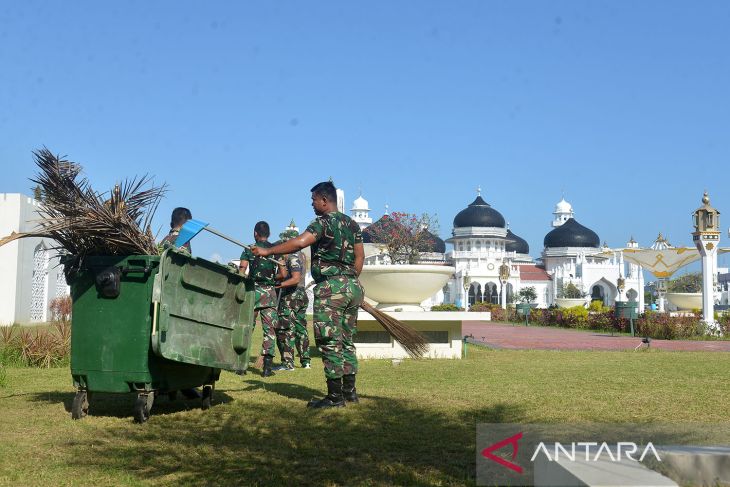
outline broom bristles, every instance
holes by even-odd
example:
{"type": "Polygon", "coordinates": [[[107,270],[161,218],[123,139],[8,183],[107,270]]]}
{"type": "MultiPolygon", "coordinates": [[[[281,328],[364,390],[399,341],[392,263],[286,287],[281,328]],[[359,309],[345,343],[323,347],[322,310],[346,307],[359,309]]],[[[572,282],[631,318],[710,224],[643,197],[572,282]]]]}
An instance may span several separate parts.
{"type": "Polygon", "coordinates": [[[367,302],[362,302],[360,307],[376,319],[380,324],[397,342],[401,344],[408,354],[415,359],[422,358],[423,355],[428,352],[429,345],[426,339],[417,331],[411,327],[382,311],[375,308],[367,302]]]}

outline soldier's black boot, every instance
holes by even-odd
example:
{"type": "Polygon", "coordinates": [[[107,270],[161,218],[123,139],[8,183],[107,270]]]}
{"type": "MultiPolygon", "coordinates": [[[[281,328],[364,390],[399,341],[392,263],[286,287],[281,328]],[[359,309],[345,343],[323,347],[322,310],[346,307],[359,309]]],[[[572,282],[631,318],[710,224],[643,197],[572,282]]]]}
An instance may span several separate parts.
{"type": "Polygon", "coordinates": [[[307,407],[316,409],[321,408],[344,407],[345,403],[342,392],[342,379],[328,379],[327,382],[328,394],[323,399],[316,401],[312,400],[307,405],[307,407]]]}
{"type": "Polygon", "coordinates": [[[349,374],[343,376],[343,383],[342,388],[343,396],[346,402],[358,403],[359,401],[356,390],[355,386],[356,378],[356,374],[349,374]]]}
{"type": "Polygon", "coordinates": [[[275,375],[275,374],[272,370],[272,368],[273,356],[269,355],[265,355],[264,358],[262,374],[262,377],[267,377],[275,375]]]}

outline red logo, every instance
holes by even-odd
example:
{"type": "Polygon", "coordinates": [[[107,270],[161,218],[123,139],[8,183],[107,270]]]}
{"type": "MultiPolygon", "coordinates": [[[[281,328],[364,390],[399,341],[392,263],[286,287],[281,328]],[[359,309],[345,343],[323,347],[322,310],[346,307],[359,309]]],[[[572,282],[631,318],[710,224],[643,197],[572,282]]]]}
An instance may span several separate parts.
{"type": "Polygon", "coordinates": [[[519,447],[518,442],[524,434],[521,432],[511,437],[507,438],[484,449],[481,452],[482,456],[498,463],[503,466],[508,468],[522,475],[523,470],[520,466],[493,454],[492,452],[498,450],[507,445],[512,444],[512,460],[514,460],[518,452],[519,447]]]}

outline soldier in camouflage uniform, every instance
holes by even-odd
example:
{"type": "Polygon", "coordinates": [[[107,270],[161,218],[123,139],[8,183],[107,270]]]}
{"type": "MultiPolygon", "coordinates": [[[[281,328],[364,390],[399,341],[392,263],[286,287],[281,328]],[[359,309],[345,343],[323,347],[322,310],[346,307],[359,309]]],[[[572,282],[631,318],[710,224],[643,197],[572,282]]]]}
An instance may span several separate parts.
{"type": "MultiPolygon", "coordinates": [[[[188,220],[192,219],[192,215],[189,209],[181,207],[177,207],[172,212],[170,225],[171,229],[167,236],[159,243],[158,248],[162,251],[169,247],[175,247],[175,242],[179,234],[181,228],[188,220]]],[[[189,241],[179,248],[186,250],[189,253],[191,253],[191,246],[189,241]]]]}
{"type": "Polygon", "coordinates": [[[254,227],[255,246],[250,249],[246,247],[241,255],[240,270],[243,274],[250,265],[249,276],[254,280],[256,300],[255,304],[254,323],[256,322],[256,316],[261,315],[263,338],[261,353],[263,357],[263,367],[262,376],[267,377],[274,374],[272,370],[272,363],[275,352],[276,330],[278,326],[277,297],[275,286],[275,278],[283,279],[283,267],[279,266],[267,259],[258,257],[253,249],[268,249],[273,246],[268,240],[270,233],[268,222],[260,221],[254,227]]]}
{"type": "MultiPolygon", "coordinates": [[[[170,247],[176,248],[175,243],[182,227],[188,220],[192,219],[192,215],[189,209],[182,207],[177,207],[172,211],[170,225],[171,229],[167,236],[158,244],[158,248],[161,252],[170,247]]],[[[201,397],[200,392],[194,388],[188,388],[180,391],[187,399],[196,399],[201,397]]],[[[179,248],[186,251],[191,254],[191,246],[189,241],[179,248]]]]}
{"type": "MultiPolygon", "coordinates": [[[[283,358],[286,352],[291,352],[291,358],[289,362],[281,366],[282,370],[293,370],[293,350],[295,346],[297,351],[301,366],[306,369],[310,369],[309,339],[307,329],[306,311],[308,304],[308,299],[305,289],[305,282],[304,277],[306,268],[304,255],[301,251],[286,255],[286,278],[277,286],[280,290],[279,315],[280,327],[277,331],[277,344],[283,358]]],[[[297,237],[298,233],[294,230],[288,230],[280,234],[281,241],[285,242],[292,238],[297,237]]]]}
{"type": "Polygon", "coordinates": [[[365,296],[358,280],[364,260],[361,229],[351,218],[337,211],[337,201],[336,190],[332,182],[322,182],[312,188],[312,205],[317,217],[300,236],[271,248],[257,248],[253,250],[254,255],[263,256],[274,254],[287,254],[312,245],[312,276],[317,284],[314,290],[314,322],[315,340],[322,355],[327,382],[328,394],[322,400],[310,402],[307,406],[315,408],[343,407],[346,401],[357,402],[355,379],[358,366],[353,338],[356,332],[358,308],[365,296]]]}

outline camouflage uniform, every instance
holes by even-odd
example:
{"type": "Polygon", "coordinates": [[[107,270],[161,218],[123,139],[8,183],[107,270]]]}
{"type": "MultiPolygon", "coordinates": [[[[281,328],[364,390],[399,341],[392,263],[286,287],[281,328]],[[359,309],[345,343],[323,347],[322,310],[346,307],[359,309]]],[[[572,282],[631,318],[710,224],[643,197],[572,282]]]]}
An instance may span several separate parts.
{"type": "MultiPolygon", "coordinates": [[[[170,247],[175,247],[175,242],[180,234],[180,229],[171,229],[167,236],[158,244],[158,248],[159,248],[161,252],[170,247]]],[[[189,253],[191,253],[191,246],[189,241],[179,248],[186,250],[189,253]]]]}
{"type": "Polygon", "coordinates": [[[290,351],[291,362],[293,365],[293,349],[295,345],[302,367],[310,363],[309,340],[307,329],[306,311],[308,304],[308,298],[305,290],[304,277],[305,273],[304,256],[300,251],[288,255],[286,261],[287,279],[291,277],[294,272],[301,272],[301,278],[298,285],[281,289],[279,308],[280,327],[277,331],[277,344],[283,357],[285,352],[290,351]]]}
{"type": "Polygon", "coordinates": [[[307,231],[314,235],[316,241],[312,246],[312,276],[317,284],[314,289],[314,326],[315,340],[322,355],[326,379],[339,379],[346,375],[353,375],[357,373],[358,364],[353,339],[357,329],[357,313],[364,296],[354,265],[355,261],[354,245],[362,242],[362,234],[358,225],[348,216],[336,211],[319,216],[308,226],[307,231]]]}
{"type": "MultiPolygon", "coordinates": [[[[277,267],[275,263],[263,257],[255,257],[249,248],[245,248],[241,255],[241,261],[249,262],[249,275],[255,282],[255,302],[254,325],[260,313],[263,333],[263,338],[261,356],[275,356],[276,331],[278,325],[277,298],[275,287],[275,276],[277,272],[277,267]]],[[[255,243],[257,247],[267,248],[273,245],[267,241],[255,243]]]]}

